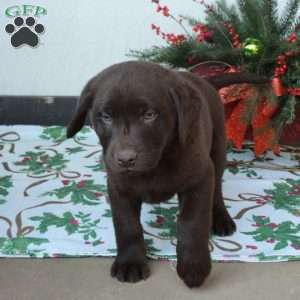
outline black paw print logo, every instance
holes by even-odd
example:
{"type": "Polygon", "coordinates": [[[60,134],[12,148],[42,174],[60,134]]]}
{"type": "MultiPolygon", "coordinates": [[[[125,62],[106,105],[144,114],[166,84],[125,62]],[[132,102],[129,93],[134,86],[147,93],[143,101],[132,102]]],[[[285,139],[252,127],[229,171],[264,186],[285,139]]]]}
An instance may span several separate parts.
{"type": "Polygon", "coordinates": [[[14,19],[14,24],[7,24],[5,28],[6,32],[13,35],[11,37],[11,42],[12,46],[17,47],[22,46],[20,45],[26,44],[32,47],[34,47],[38,45],[39,41],[38,35],[44,32],[45,28],[42,24],[36,24],[35,18],[31,17],[26,18],[25,23],[23,18],[22,17],[18,17],[14,19]]]}

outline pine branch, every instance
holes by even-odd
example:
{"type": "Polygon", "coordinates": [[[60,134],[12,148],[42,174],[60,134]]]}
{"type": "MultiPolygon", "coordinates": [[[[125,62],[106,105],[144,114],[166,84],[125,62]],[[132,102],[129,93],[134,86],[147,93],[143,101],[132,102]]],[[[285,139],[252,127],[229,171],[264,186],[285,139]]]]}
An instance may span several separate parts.
{"type": "Polygon", "coordinates": [[[280,32],[282,36],[289,34],[293,31],[295,22],[295,20],[300,4],[300,0],[288,0],[287,4],[285,5],[284,12],[283,16],[280,19],[280,32]]]}
{"type": "Polygon", "coordinates": [[[233,48],[225,49],[222,48],[217,46],[204,45],[198,44],[191,52],[192,56],[195,57],[197,62],[209,61],[213,60],[214,61],[223,61],[234,65],[239,64],[239,63],[241,59],[241,51],[243,50],[233,48]]]}
{"type": "Polygon", "coordinates": [[[249,38],[249,36],[261,39],[265,36],[265,29],[264,18],[262,9],[261,0],[237,0],[237,2],[239,9],[243,22],[243,28],[241,28],[241,30],[245,36],[247,33],[249,38]]]}
{"type": "Polygon", "coordinates": [[[216,7],[218,14],[222,16],[223,20],[226,21],[230,22],[235,28],[239,28],[241,25],[241,21],[235,5],[228,6],[225,0],[220,0],[215,4],[217,4],[216,7]]]}
{"type": "Polygon", "coordinates": [[[298,16],[295,21],[294,23],[291,31],[294,32],[299,31],[300,29],[300,16],[298,16]]]}
{"type": "Polygon", "coordinates": [[[158,63],[166,63],[173,67],[188,67],[189,65],[188,59],[192,56],[192,52],[196,41],[191,39],[183,42],[177,45],[170,45],[163,47],[153,47],[149,49],[141,50],[131,50],[128,56],[137,58],[141,60],[146,60],[158,63]]]}
{"type": "Polygon", "coordinates": [[[262,4],[262,11],[264,12],[265,16],[265,22],[268,33],[268,34],[272,35],[274,33],[279,34],[280,30],[279,28],[278,17],[278,1],[276,0],[264,0],[262,4]]]}
{"type": "MultiPolygon", "coordinates": [[[[169,44],[164,47],[155,47],[140,51],[131,51],[129,56],[160,63],[166,63],[174,67],[189,67],[193,64],[207,60],[213,60],[224,61],[230,64],[238,66],[243,66],[244,70],[269,77],[273,77],[277,58],[281,54],[287,51],[291,51],[291,44],[286,42],[286,37],[280,31],[283,23],[278,20],[278,0],[237,0],[237,4],[231,6],[227,4],[225,0],[217,0],[214,6],[206,11],[206,22],[185,15],[183,19],[192,27],[200,23],[204,23],[212,33],[213,37],[213,43],[198,42],[195,35],[182,43],[177,45],[173,45],[169,44]],[[233,47],[232,38],[225,25],[225,21],[233,25],[240,37],[242,44],[246,38],[256,38],[263,44],[262,52],[256,59],[244,57],[243,48],[239,49],[233,47]]],[[[289,0],[287,5],[285,15],[281,18],[285,19],[293,14],[295,9],[299,6],[300,0],[289,0]]],[[[293,30],[298,24],[300,27],[300,17],[296,20],[291,20],[293,30]]]]}
{"type": "Polygon", "coordinates": [[[192,27],[200,23],[201,23],[203,22],[193,17],[185,15],[181,15],[181,18],[186,21],[189,25],[190,26],[192,27]]]}

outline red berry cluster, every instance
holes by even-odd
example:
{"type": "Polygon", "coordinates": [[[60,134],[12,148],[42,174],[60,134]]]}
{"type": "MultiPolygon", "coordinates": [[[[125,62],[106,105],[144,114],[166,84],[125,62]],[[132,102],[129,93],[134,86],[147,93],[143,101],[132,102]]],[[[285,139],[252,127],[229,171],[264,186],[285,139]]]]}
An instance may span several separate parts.
{"type": "Polygon", "coordinates": [[[160,35],[161,31],[160,32],[160,27],[154,24],[151,24],[151,29],[155,31],[157,35],[160,35]]]}
{"type": "Polygon", "coordinates": [[[157,6],[157,10],[155,11],[159,12],[163,11],[162,12],[165,17],[169,17],[170,16],[169,9],[167,6],[161,7],[160,5],[157,6]]]}
{"type": "Polygon", "coordinates": [[[278,56],[277,61],[277,65],[278,65],[275,69],[274,77],[279,77],[285,74],[287,70],[287,57],[292,55],[292,52],[288,52],[278,56]]]}
{"type": "Polygon", "coordinates": [[[151,24],[151,29],[155,31],[157,35],[159,35],[165,40],[171,44],[173,45],[177,45],[181,43],[187,39],[185,35],[181,34],[177,35],[172,33],[165,33],[160,30],[160,27],[155,25],[156,24],[151,24]]]}
{"type": "MultiPolygon", "coordinates": [[[[279,77],[286,74],[287,69],[287,62],[288,58],[299,55],[299,52],[288,51],[278,56],[277,61],[277,65],[278,65],[275,69],[274,77],[279,77]]],[[[294,32],[287,38],[288,43],[296,43],[298,40],[298,36],[296,32],[294,32]]]]}
{"type": "Polygon", "coordinates": [[[234,48],[241,48],[242,44],[241,46],[240,38],[233,25],[229,23],[225,23],[224,25],[227,29],[231,37],[233,44],[234,48]]]}
{"type": "Polygon", "coordinates": [[[161,11],[165,17],[169,17],[170,16],[169,9],[167,6],[161,6],[159,0],[150,0],[153,2],[151,3],[156,3],[157,5],[157,7],[156,12],[160,13],[161,11]]]}
{"type": "Polygon", "coordinates": [[[281,77],[279,76],[285,75],[285,74],[287,70],[287,60],[291,57],[299,55],[300,53],[299,51],[288,51],[283,54],[278,56],[277,61],[277,63],[278,67],[276,67],[274,76],[277,77],[281,77]]]}
{"type": "Polygon", "coordinates": [[[177,35],[170,33],[172,34],[165,34],[165,36],[162,34],[163,39],[165,39],[169,42],[174,45],[177,45],[181,43],[186,40],[186,38],[183,34],[177,35]]]}
{"type": "Polygon", "coordinates": [[[198,42],[202,42],[205,41],[209,43],[213,42],[213,34],[208,28],[206,25],[199,23],[193,27],[193,31],[197,33],[196,39],[198,42]]]}
{"type": "MultiPolygon", "coordinates": [[[[161,31],[160,27],[154,24],[151,24],[151,28],[156,32],[156,34],[160,36],[169,43],[173,45],[177,45],[181,43],[187,39],[188,38],[184,35],[182,34],[176,35],[178,34],[169,33],[165,33],[161,31]]],[[[166,17],[170,17],[174,20],[179,24],[181,25],[182,19],[178,19],[171,15],[170,12],[169,8],[167,6],[163,6],[161,5],[159,0],[150,0],[154,3],[158,5],[157,6],[156,12],[160,13],[161,12],[166,17]]]]}
{"type": "Polygon", "coordinates": [[[289,36],[288,41],[289,43],[293,43],[297,42],[298,38],[297,34],[298,33],[294,32],[289,36]]]}

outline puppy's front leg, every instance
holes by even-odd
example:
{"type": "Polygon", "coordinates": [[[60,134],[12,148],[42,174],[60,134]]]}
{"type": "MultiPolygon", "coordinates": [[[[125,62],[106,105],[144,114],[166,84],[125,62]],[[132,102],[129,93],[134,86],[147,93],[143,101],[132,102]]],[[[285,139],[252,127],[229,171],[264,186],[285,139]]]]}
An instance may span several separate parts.
{"type": "Polygon", "coordinates": [[[187,191],[178,194],[180,203],[180,212],[178,218],[178,228],[177,259],[177,273],[189,287],[196,287],[201,285],[209,274],[211,269],[211,260],[208,246],[210,229],[211,229],[212,207],[214,184],[214,171],[211,167],[204,177],[197,186],[187,191]]]}
{"type": "Polygon", "coordinates": [[[150,273],[146,257],[146,250],[143,237],[143,230],[140,221],[141,202],[133,198],[128,195],[122,194],[109,187],[109,194],[110,198],[117,245],[117,256],[111,268],[111,273],[112,277],[116,277],[119,281],[126,282],[137,282],[148,277],[150,273]]]}

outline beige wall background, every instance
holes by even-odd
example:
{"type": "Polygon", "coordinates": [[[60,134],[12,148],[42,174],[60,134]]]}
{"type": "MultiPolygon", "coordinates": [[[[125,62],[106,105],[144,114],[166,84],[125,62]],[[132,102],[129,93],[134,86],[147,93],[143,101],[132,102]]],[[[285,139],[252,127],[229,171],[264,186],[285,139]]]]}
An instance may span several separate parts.
{"type": "MultiPolygon", "coordinates": [[[[179,26],[155,12],[155,5],[149,0],[58,0],[20,1],[0,0],[0,95],[74,96],[79,94],[85,82],[108,65],[130,59],[126,55],[130,49],[141,49],[156,45],[160,45],[164,42],[154,34],[149,27],[151,23],[159,24],[164,31],[179,33],[183,32],[179,26]],[[10,18],[5,15],[6,8],[15,5],[24,5],[22,4],[38,5],[47,8],[47,15],[36,19],[45,26],[46,30],[40,37],[40,43],[38,47],[32,48],[26,45],[14,49],[9,42],[9,35],[4,31],[6,24],[11,23],[14,18],[10,18]]],[[[162,0],[164,4],[169,6],[174,14],[178,13],[194,16],[203,16],[203,8],[190,0],[162,0]]],[[[283,8],[286,1],[281,0],[279,5],[283,8]]]]}

